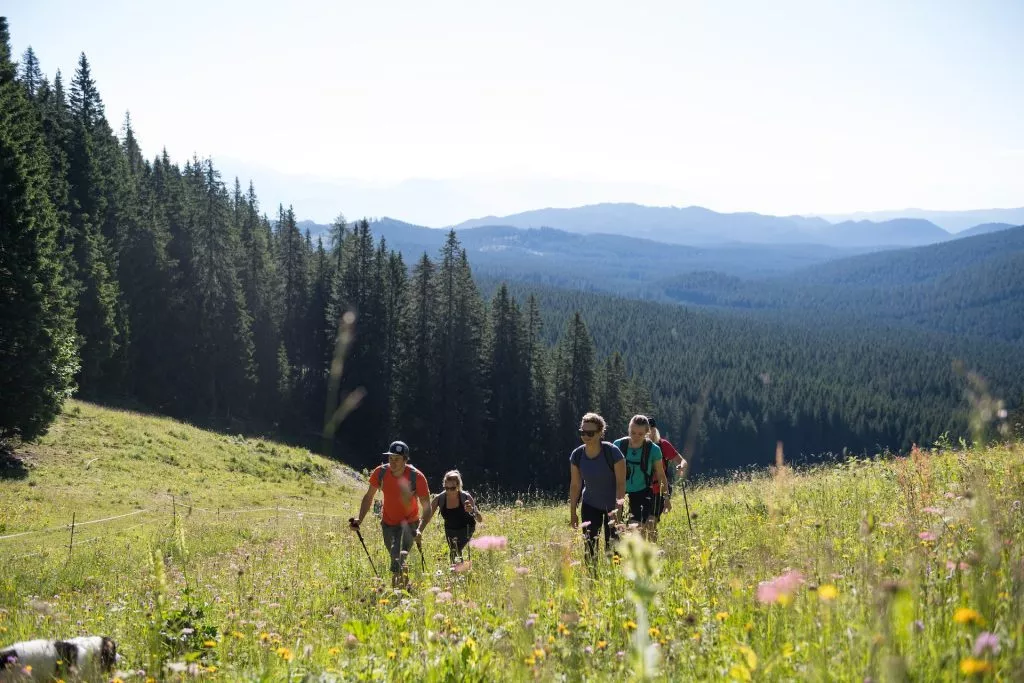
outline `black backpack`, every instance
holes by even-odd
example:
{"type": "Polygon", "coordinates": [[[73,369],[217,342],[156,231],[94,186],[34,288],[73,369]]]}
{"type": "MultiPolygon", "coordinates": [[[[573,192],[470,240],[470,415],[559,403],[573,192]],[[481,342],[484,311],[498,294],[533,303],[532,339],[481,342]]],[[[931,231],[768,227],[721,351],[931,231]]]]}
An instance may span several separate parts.
{"type": "MultiPolygon", "coordinates": [[[[645,481],[645,488],[649,488],[651,484],[652,475],[649,458],[652,444],[650,440],[645,438],[641,451],[641,456],[640,467],[643,473],[645,481]]],[[[626,460],[627,468],[633,467],[628,458],[629,446],[629,437],[624,437],[615,441],[614,444],[623,454],[626,460]]],[[[627,480],[631,477],[627,473],[627,480]]]]}

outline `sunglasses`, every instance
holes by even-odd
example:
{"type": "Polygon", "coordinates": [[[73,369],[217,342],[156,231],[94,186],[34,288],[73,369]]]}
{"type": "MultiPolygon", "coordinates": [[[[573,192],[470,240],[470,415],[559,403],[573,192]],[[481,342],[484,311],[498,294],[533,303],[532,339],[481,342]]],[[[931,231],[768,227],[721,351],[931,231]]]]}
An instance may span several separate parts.
{"type": "Polygon", "coordinates": [[[446,485],[443,487],[447,490],[457,490],[458,487],[459,486],[455,485],[450,486],[446,485]]]}
{"type": "Polygon", "coordinates": [[[598,434],[600,432],[597,430],[589,430],[579,429],[579,434],[584,437],[590,438],[598,434]]]}

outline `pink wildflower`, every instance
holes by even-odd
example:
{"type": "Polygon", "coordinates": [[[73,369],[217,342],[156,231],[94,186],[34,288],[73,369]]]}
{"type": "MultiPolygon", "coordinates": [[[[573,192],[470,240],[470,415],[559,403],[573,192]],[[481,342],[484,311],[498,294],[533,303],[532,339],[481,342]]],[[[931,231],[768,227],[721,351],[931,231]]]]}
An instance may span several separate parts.
{"type": "Polygon", "coordinates": [[[759,583],[756,596],[758,601],[765,604],[769,604],[777,602],[787,603],[804,579],[800,572],[791,570],[772,580],[759,583]]]}
{"type": "Polygon", "coordinates": [[[582,528],[586,528],[590,526],[591,525],[591,521],[588,520],[581,523],[580,526],[582,528]]]}
{"type": "Polygon", "coordinates": [[[439,602],[448,602],[452,600],[453,596],[452,592],[446,591],[441,591],[436,596],[436,600],[439,602]]]}
{"type": "Polygon", "coordinates": [[[987,652],[997,656],[1001,649],[998,636],[990,632],[985,631],[979,634],[976,639],[973,648],[973,655],[980,656],[987,652]]]}
{"type": "Polygon", "coordinates": [[[922,509],[922,511],[926,513],[939,515],[943,514],[942,508],[934,507],[935,506],[930,506],[922,509]]]}
{"type": "Polygon", "coordinates": [[[468,571],[471,569],[472,563],[471,561],[464,561],[453,565],[452,570],[457,573],[463,573],[468,571]]]}
{"type": "Polygon", "coordinates": [[[472,539],[469,544],[474,549],[489,551],[494,550],[501,550],[507,548],[507,537],[501,536],[495,536],[491,535],[472,539]]]}
{"type": "Polygon", "coordinates": [[[934,541],[938,538],[933,532],[927,531],[921,531],[918,535],[921,540],[927,542],[934,541]]]}

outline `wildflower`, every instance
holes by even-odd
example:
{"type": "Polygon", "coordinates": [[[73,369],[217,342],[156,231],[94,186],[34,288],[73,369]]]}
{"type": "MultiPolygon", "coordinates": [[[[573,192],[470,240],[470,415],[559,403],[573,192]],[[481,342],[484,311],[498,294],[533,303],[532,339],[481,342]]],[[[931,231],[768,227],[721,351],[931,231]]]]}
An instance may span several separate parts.
{"type": "Polygon", "coordinates": [[[561,635],[567,636],[571,634],[571,632],[564,623],[560,622],[557,625],[557,632],[561,635]]]}
{"type": "Polygon", "coordinates": [[[537,663],[535,659],[532,655],[525,658],[524,659],[524,663],[529,666],[533,666],[537,663]]]}
{"type": "Polygon", "coordinates": [[[550,645],[551,644],[555,642],[555,638],[553,635],[549,635],[547,641],[550,645]]]}
{"type": "Polygon", "coordinates": [[[599,640],[596,645],[597,649],[602,651],[606,649],[608,644],[607,641],[603,640],[599,640]]]}
{"type": "Polygon", "coordinates": [[[472,539],[469,543],[470,547],[475,549],[488,551],[495,550],[501,550],[507,548],[507,537],[489,535],[491,536],[483,536],[472,539]]]}
{"type": "Polygon", "coordinates": [[[465,642],[465,646],[466,646],[471,650],[475,651],[476,647],[476,643],[475,639],[470,636],[466,638],[465,642]]]}
{"type": "Polygon", "coordinates": [[[593,648],[589,645],[584,648],[584,653],[589,656],[593,654],[593,648]]]}
{"type": "Polygon", "coordinates": [[[428,588],[427,592],[428,592],[435,595],[441,591],[442,589],[436,586],[432,586],[428,588]]]}
{"type": "Polygon", "coordinates": [[[346,636],[345,643],[347,648],[351,649],[357,646],[359,642],[358,637],[351,633],[346,636]]]}
{"type": "Polygon", "coordinates": [[[267,632],[261,632],[258,637],[261,642],[265,642],[269,640],[270,636],[267,632]]]}
{"type": "Polygon", "coordinates": [[[637,629],[637,624],[631,620],[625,620],[622,625],[625,630],[630,631],[637,629]]]}
{"type": "Polygon", "coordinates": [[[947,560],[946,565],[947,570],[953,571],[956,570],[965,571],[969,569],[969,564],[963,561],[958,562],[948,561],[947,560]]]}
{"type": "Polygon", "coordinates": [[[472,565],[471,561],[465,561],[454,564],[451,570],[457,573],[462,573],[466,572],[470,570],[472,565]]]}
{"type": "Polygon", "coordinates": [[[233,637],[237,639],[242,639],[244,638],[244,634],[238,631],[233,631],[229,634],[233,637]]]}
{"type": "Polygon", "coordinates": [[[918,535],[921,540],[925,542],[932,542],[937,540],[937,536],[933,532],[927,531],[921,531],[918,535]]]}
{"type": "MultiPolygon", "coordinates": [[[[112,679],[111,683],[124,683],[123,679],[119,677],[114,677],[116,678],[112,679]]],[[[30,673],[31,671],[31,667],[29,666],[25,666],[26,670],[30,673]]]]}
{"type": "Polygon", "coordinates": [[[387,653],[387,658],[391,660],[395,659],[398,653],[394,650],[389,650],[387,653]]]}
{"type": "Polygon", "coordinates": [[[975,641],[972,652],[976,656],[980,656],[988,652],[996,656],[1001,650],[998,636],[990,632],[985,631],[978,635],[975,641]]]}
{"type": "Polygon", "coordinates": [[[753,630],[754,626],[754,625],[752,621],[748,621],[744,626],[745,631],[749,632],[753,630]]]}
{"type": "Polygon", "coordinates": [[[538,647],[533,650],[533,656],[539,659],[543,659],[546,655],[546,651],[543,649],[538,647]]]}
{"type": "Polygon", "coordinates": [[[379,599],[378,604],[383,605],[388,605],[390,601],[388,598],[383,598],[379,599]]]}
{"type": "Polygon", "coordinates": [[[786,606],[791,600],[796,588],[804,581],[801,573],[797,571],[790,571],[772,580],[759,583],[756,596],[758,601],[765,604],[778,603],[786,606]]]}
{"type": "Polygon", "coordinates": [[[328,649],[328,654],[331,656],[336,656],[341,653],[341,649],[337,647],[332,647],[328,649]]]}
{"type": "Polygon", "coordinates": [[[206,672],[211,673],[215,673],[218,669],[219,668],[213,665],[210,665],[206,667],[206,672]]]}
{"type": "Polygon", "coordinates": [[[729,617],[729,613],[724,611],[719,612],[715,614],[716,621],[723,622],[729,617]]]}
{"type": "Polygon", "coordinates": [[[436,596],[436,600],[443,603],[450,602],[453,598],[453,594],[448,591],[441,591],[436,596]]]}
{"type": "Polygon", "coordinates": [[[678,616],[682,616],[685,614],[685,610],[681,608],[677,607],[676,609],[675,607],[675,614],[678,616]]]}
{"type": "Polygon", "coordinates": [[[652,638],[656,638],[660,636],[660,631],[657,627],[653,626],[648,629],[648,635],[652,638]]]}
{"type": "Polygon", "coordinates": [[[514,572],[519,575],[525,575],[529,573],[529,568],[520,566],[521,567],[516,567],[514,568],[514,572]]]}
{"type": "Polygon", "coordinates": [[[213,648],[217,646],[217,642],[213,640],[208,640],[204,641],[203,646],[207,648],[213,648]]]}
{"type": "Polygon", "coordinates": [[[519,499],[518,498],[515,502],[516,507],[520,507],[520,508],[524,506],[524,504],[523,500],[519,499]]]}
{"type": "Polygon", "coordinates": [[[288,648],[283,646],[276,649],[275,652],[281,659],[287,662],[291,662],[294,658],[292,651],[288,648]]]}
{"type": "Polygon", "coordinates": [[[591,521],[587,520],[589,521],[585,521],[580,524],[580,528],[586,528],[590,526],[591,525],[591,521]]]}
{"type": "Polygon", "coordinates": [[[922,508],[922,511],[926,513],[939,515],[943,514],[943,510],[940,508],[932,506],[922,508]]]}
{"type": "Polygon", "coordinates": [[[535,623],[535,618],[530,617],[532,618],[527,618],[524,623],[524,628],[528,629],[532,629],[534,627],[535,623]]]}
{"type": "Polygon", "coordinates": [[[990,671],[992,667],[990,663],[976,658],[968,657],[960,662],[960,670],[963,675],[970,676],[986,673],[990,671]]]}
{"type": "Polygon", "coordinates": [[[984,620],[980,613],[975,610],[970,608],[963,607],[957,609],[953,617],[954,622],[960,624],[969,624],[974,623],[978,625],[984,625],[984,620]]]}
{"type": "Polygon", "coordinates": [[[829,602],[836,599],[838,595],[838,590],[833,584],[826,584],[819,587],[817,592],[819,597],[822,601],[829,602]]]}

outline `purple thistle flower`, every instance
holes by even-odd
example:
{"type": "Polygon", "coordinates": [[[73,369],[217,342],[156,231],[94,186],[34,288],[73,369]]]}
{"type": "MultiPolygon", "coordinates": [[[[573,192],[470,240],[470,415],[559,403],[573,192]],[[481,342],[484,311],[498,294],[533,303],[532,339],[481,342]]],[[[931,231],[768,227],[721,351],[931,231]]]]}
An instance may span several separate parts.
{"type": "Polygon", "coordinates": [[[1000,652],[1000,645],[998,636],[990,632],[981,632],[976,639],[973,648],[973,655],[980,656],[987,652],[996,655],[1000,652]]]}

